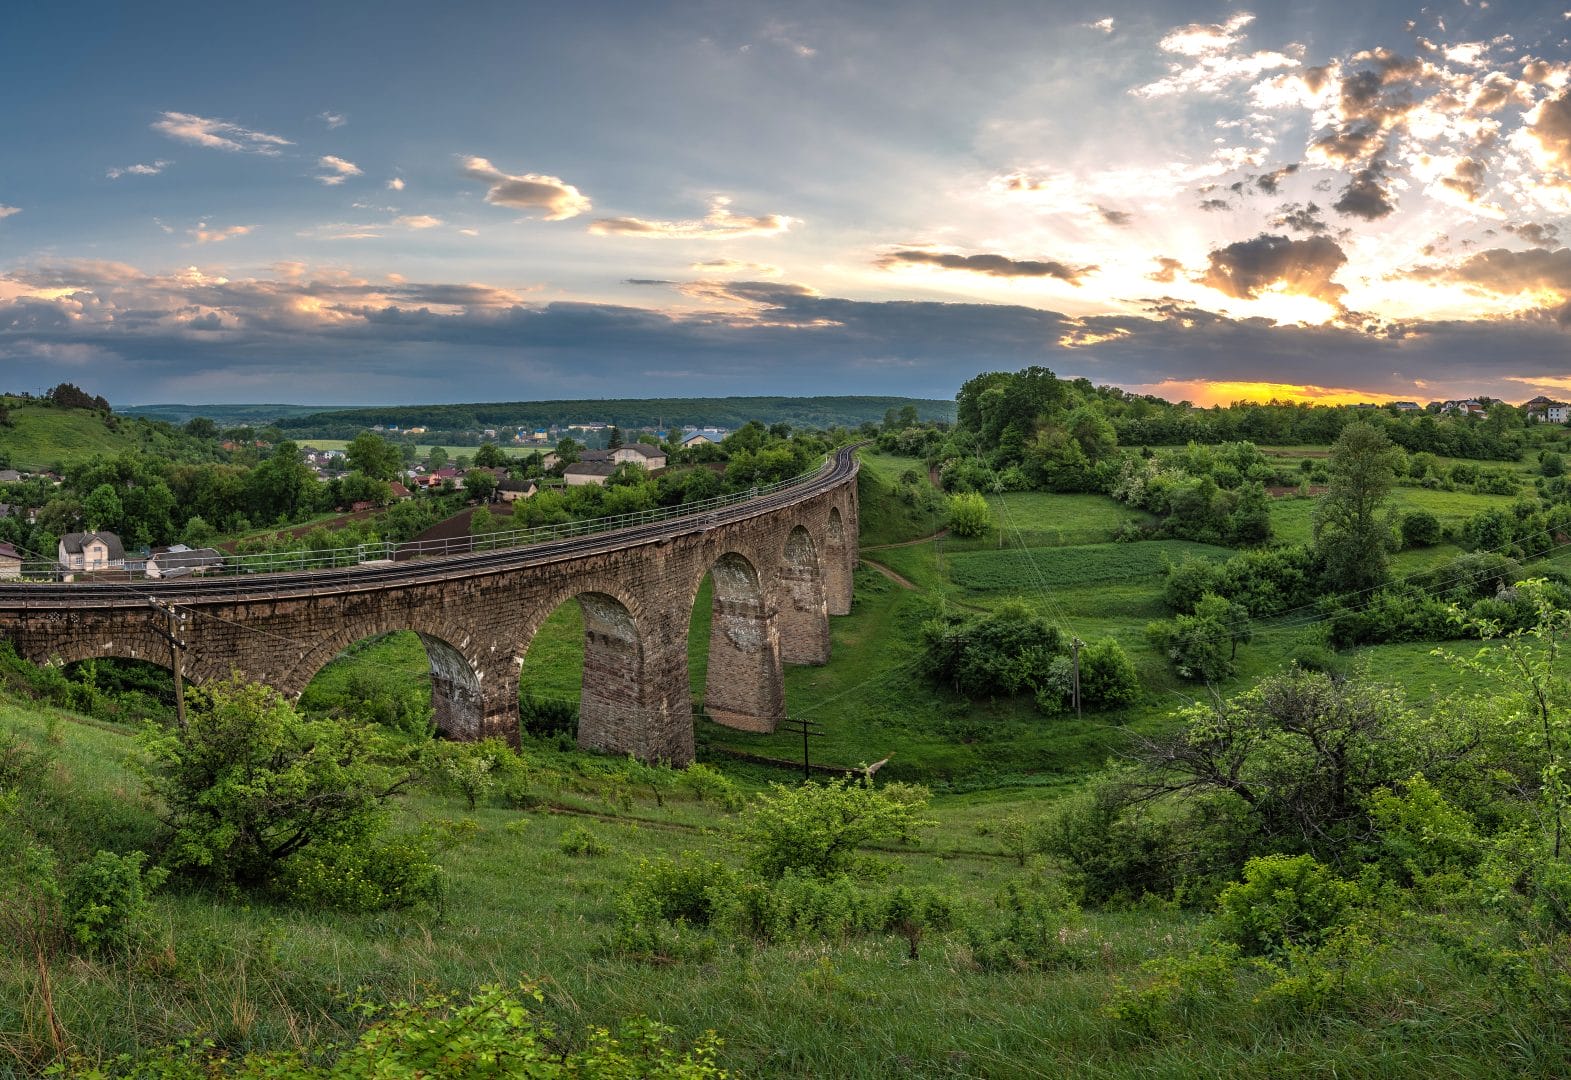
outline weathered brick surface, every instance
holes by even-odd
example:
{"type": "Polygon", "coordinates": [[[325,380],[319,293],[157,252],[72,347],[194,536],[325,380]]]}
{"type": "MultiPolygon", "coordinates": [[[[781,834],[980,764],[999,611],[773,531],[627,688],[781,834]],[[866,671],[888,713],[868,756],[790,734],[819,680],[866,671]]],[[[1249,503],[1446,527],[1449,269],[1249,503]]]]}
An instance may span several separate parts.
{"type": "MultiPolygon", "coordinates": [[[[264,579],[247,595],[183,598],[186,675],[196,683],[238,672],[297,696],[327,661],[365,637],[406,629],[418,633],[430,656],[436,723],[448,735],[466,740],[497,734],[516,739],[518,690],[527,647],[544,620],[561,604],[576,598],[584,611],[585,653],[579,739],[584,746],[679,763],[693,760],[693,731],[686,644],[693,604],[706,573],[715,581],[706,707],[720,722],[771,731],[783,713],[780,662],[823,663],[829,655],[828,612],[848,612],[857,557],[855,478],[785,509],[708,527],[694,519],[665,539],[521,567],[442,577],[440,560],[430,563],[432,578],[397,585],[357,586],[353,570],[325,577],[311,588],[270,595],[264,579]]],[[[38,662],[69,662],[100,656],[131,657],[169,666],[170,648],[159,632],[166,619],[145,598],[157,588],[137,586],[120,599],[0,608],[0,631],[25,656],[38,662]]]]}

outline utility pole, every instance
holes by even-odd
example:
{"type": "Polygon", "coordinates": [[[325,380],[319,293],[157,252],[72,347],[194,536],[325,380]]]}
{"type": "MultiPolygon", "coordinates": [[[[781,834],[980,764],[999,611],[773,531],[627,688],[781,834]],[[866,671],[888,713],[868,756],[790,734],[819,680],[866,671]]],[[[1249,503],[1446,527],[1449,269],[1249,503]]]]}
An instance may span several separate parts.
{"type": "Polygon", "coordinates": [[[1078,637],[1072,637],[1073,661],[1073,672],[1072,693],[1077,719],[1082,718],[1082,713],[1080,687],[1080,653],[1083,643],[1078,637]]]}
{"type": "Polygon", "coordinates": [[[154,629],[170,643],[177,712],[177,722],[183,731],[186,726],[186,714],[183,687],[183,652],[188,647],[182,635],[187,616],[185,612],[179,610],[172,604],[165,604],[154,598],[150,598],[150,602],[155,609],[166,617],[166,627],[154,629]]]}

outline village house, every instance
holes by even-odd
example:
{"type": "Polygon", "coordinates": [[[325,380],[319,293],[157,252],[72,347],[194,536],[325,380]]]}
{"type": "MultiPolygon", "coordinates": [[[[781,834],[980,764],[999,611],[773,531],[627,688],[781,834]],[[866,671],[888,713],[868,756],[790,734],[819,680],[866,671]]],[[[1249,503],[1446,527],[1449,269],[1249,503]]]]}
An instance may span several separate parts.
{"type": "Polygon", "coordinates": [[[24,474],[17,470],[8,468],[6,469],[0,469],[0,483],[14,483],[21,482],[24,478],[24,474]]]}
{"type": "Polygon", "coordinates": [[[15,580],[21,577],[23,558],[13,545],[6,543],[0,543],[0,580],[15,580]]]}
{"type": "Polygon", "coordinates": [[[1551,423],[1565,424],[1571,418],[1571,404],[1547,398],[1546,396],[1540,395],[1524,403],[1522,407],[1528,419],[1551,423]]]}
{"type": "Polygon", "coordinates": [[[589,484],[604,485],[611,474],[615,472],[616,464],[608,460],[582,461],[569,466],[564,470],[563,477],[567,486],[581,486],[589,484]]]}
{"type": "Polygon", "coordinates": [[[183,544],[175,544],[168,547],[154,549],[147,559],[143,570],[147,577],[158,579],[198,575],[221,570],[224,564],[223,553],[211,548],[191,548],[183,544]]]}
{"type": "Polygon", "coordinates": [[[1482,417],[1487,415],[1487,411],[1481,402],[1475,399],[1454,399],[1442,402],[1440,409],[1441,414],[1461,413],[1468,416],[1477,416],[1482,417]]]}
{"type": "Polygon", "coordinates": [[[125,553],[121,539],[112,532],[77,532],[65,534],[59,541],[58,558],[60,565],[69,571],[94,571],[123,569],[125,564],[125,553]]]}
{"type": "Polygon", "coordinates": [[[501,501],[509,503],[529,498],[536,494],[538,489],[536,482],[532,480],[519,480],[508,478],[499,481],[497,495],[501,501]]]}

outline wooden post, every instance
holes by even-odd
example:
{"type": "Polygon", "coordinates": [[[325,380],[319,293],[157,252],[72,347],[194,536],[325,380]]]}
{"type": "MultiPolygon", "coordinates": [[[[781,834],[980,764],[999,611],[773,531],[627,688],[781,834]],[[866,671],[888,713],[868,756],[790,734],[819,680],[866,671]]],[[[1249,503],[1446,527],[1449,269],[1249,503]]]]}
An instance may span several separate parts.
{"type": "Polygon", "coordinates": [[[1083,643],[1078,637],[1073,637],[1072,641],[1073,659],[1073,674],[1072,691],[1074,704],[1078,720],[1082,717],[1080,686],[1080,653],[1083,643]]]}

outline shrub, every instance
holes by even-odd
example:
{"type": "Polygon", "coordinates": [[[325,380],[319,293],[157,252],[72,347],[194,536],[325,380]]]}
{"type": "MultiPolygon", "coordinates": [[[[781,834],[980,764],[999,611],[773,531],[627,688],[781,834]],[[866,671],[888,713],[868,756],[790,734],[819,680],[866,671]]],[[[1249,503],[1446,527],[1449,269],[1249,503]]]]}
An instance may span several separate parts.
{"type": "Polygon", "coordinates": [[[559,850],[564,854],[575,856],[602,856],[608,854],[610,850],[609,846],[583,825],[576,825],[563,833],[558,843],[559,850]]]}
{"type": "Polygon", "coordinates": [[[1442,538],[1442,526],[1437,516],[1426,510],[1415,510],[1402,515],[1400,527],[1404,545],[1408,547],[1431,546],[1440,542],[1442,538]]]}
{"type": "Polygon", "coordinates": [[[139,943],[144,933],[143,923],[149,910],[147,898],[165,879],[167,872],[159,868],[143,871],[147,856],[139,851],[123,856],[100,850],[88,861],[76,867],[67,877],[64,893],[64,913],[74,946],[86,953],[122,956],[139,943]]]}
{"type": "Polygon", "coordinates": [[[951,533],[957,537],[970,538],[986,535],[993,528],[991,512],[984,497],[974,492],[962,492],[950,496],[948,510],[948,526],[951,533]]]}
{"type": "Polygon", "coordinates": [[[876,896],[844,874],[821,876],[791,870],[769,881],[755,880],[741,882],[724,898],[722,921],[734,932],[745,934],[766,942],[839,938],[883,928],[886,912],[876,896]]]}
{"type": "Polygon", "coordinates": [[[1061,632],[1023,604],[1012,602],[1000,605],[993,614],[974,619],[958,621],[933,620],[923,625],[924,664],[931,678],[949,684],[965,697],[976,698],[1031,692],[1050,682],[1050,670],[1053,660],[1064,651],[1061,632]]]}
{"type": "Polygon", "coordinates": [[[1105,710],[1125,709],[1135,704],[1140,698],[1140,679],[1134,664],[1118,643],[1111,639],[1086,645],[1081,651],[1080,687],[1083,702],[1094,708],[1105,710]]]}
{"type": "Polygon", "coordinates": [[[293,901],[306,906],[324,906],[355,913],[414,907],[439,908],[445,893],[445,879],[441,868],[434,860],[429,841],[419,836],[399,836],[366,843],[315,843],[286,864],[281,891],[293,901]]]}
{"type": "Polygon", "coordinates": [[[693,793],[700,802],[713,803],[728,811],[739,811],[745,804],[745,799],[735,783],[723,773],[711,766],[696,762],[681,773],[680,783],[693,793]]]}
{"type": "Polygon", "coordinates": [[[897,800],[864,780],[843,779],[821,784],[807,783],[794,787],[774,783],[770,793],[760,795],[745,811],[738,841],[751,868],[767,879],[778,879],[791,872],[809,876],[830,877],[867,867],[866,859],[856,852],[859,845],[911,836],[916,830],[935,824],[921,816],[927,802],[897,800]]]}
{"type": "Polygon", "coordinates": [[[974,961],[985,970],[1026,970],[1082,967],[1096,959],[1098,950],[1082,924],[1079,910],[1063,887],[1049,886],[1034,890],[1010,881],[996,900],[998,919],[992,923],[972,922],[966,929],[966,938],[974,961]]]}
{"type": "Polygon", "coordinates": [[[369,845],[386,823],[386,801],[417,778],[411,756],[373,728],[329,720],[304,720],[277,692],[237,677],[192,691],[186,728],[145,728],[140,740],[148,761],[147,784],[167,807],[167,861],[174,867],[230,885],[264,885],[276,882],[287,861],[315,845],[369,845]]]}
{"type": "Polygon", "coordinates": [[[1277,953],[1292,945],[1315,945],[1331,932],[1348,924],[1354,914],[1359,896],[1358,885],[1338,878],[1332,870],[1309,855],[1268,855],[1252,859],[1245,864],[1242,881],[1231,884],[1221,893],[1215,926],[1220,937],[1251,954],[1277,953]]]}
{"type": "Polygon", "coordinates": [[[928,931],[944,931],[953,927],[955,920],[955,909],[949,899],[936,891],[926,888],[914,890],[900,885],[890,894],[885,903],[882,919],[884,929],[902,936],[907,941],[909,959],[918,960],[920,942],[928,931]]]}

